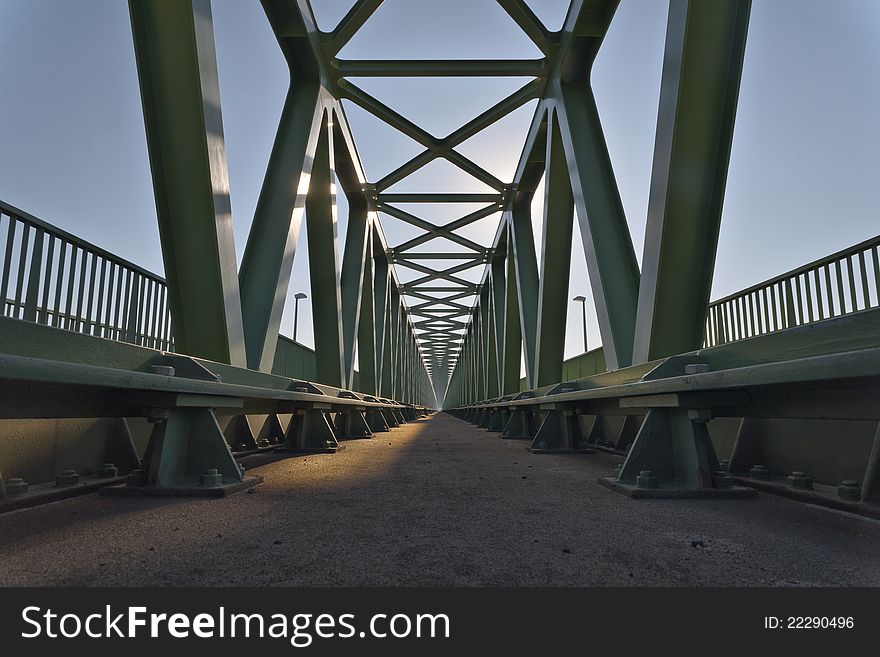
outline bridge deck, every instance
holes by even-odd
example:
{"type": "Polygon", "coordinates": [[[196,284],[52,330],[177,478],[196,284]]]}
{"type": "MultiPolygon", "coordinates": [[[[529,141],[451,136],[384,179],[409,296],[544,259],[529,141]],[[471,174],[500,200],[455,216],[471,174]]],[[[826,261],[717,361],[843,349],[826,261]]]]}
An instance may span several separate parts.
{"type": "Polygon", "coordinates": [[[122,499],[88,496],[0,516],[0,585],[735,585],[880,585],[880,563],[877,559],[880,522],[767,495],[754,500],[631,500],[599,486],[596,477],[610,473],[619,459],[611,455],[538,456],[527,453],[523,441],[507,441],[442,413],[367,440],[350,442],[336,455],[251,456],[246,466],[267,479],[255,492],[215,501],[122,499]]]}

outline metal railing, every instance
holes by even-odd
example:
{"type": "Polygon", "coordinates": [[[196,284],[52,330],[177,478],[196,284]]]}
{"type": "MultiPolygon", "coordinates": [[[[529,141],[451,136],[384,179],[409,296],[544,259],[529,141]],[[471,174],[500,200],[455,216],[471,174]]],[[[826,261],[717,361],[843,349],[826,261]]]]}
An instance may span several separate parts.
{"type": "Polygon", "coordinates": [[[744,339],[877,307],[880,303],[880,235],[853,246],[711,303],[708,312],[704,342],[706,347],[744,339]]]}
{"type": "MultiPolygon", "coordinates": [[[[0,314],[65,329],[173,352],[171,317],[165,279],[12,206],[0,201],[0,241],[5,234],[5,245],[0,248],[0,298],[3,302],[0,314]]],[[[704,347],[736,341],[880,306],[880,235],[709,304],[704,347]]]]}
{"type": "Polygon", "coordinates": [[[0,314],[59,328],[173,352],[171,317],[165,279],[14,207],[0,201],[0,239],[6,239],[0,254],[0,300],[2,304],[0,314]]]}

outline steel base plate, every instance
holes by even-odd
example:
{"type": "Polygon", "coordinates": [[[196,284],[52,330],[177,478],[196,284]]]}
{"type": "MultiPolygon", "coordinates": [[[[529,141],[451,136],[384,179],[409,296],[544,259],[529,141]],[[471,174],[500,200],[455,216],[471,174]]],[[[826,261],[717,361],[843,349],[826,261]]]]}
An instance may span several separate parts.
{"type": "Polygon", "coordinates": [[[614,491],[628,496],[634,499],[702,499],[706,498],[713,499],[752,499],[758,497],[756,489],[737,486],[726,488],[680,488],[664,487],[653,489],[640,488],[633,485],[629,485],[619,482],[613,477],[600,477],[598,480],[599,484],[614,491]]]}
{"type": "Polygon", "coordinates": [[[124,497],[187,497],[210,498],[222,498],[253,487],[263,482],[263,477],[258,475],[244,476],[243,481],[212,487],[199,487],[159,488],[144,486],[130,486],[126,485],[106,487],[100,490],[101,495],[124,497]]]}

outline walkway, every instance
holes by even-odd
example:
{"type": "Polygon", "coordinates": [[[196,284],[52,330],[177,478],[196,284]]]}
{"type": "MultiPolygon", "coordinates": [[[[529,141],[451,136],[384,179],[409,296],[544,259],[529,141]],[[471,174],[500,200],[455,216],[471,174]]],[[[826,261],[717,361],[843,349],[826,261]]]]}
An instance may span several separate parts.
{"type": "Polygon", "coordinates": [[[537,456],[526,453],[523,441],[507,441],[442,413],[367,440],[351,441],[336,455],[286,457],[281,455],[250,457],[246,467],[267,479],[253,494],[240,494],[225,500],[137,500],[88,496],[0,516],[0,585],[786,585],[880,585],[880,522],[767,495],[746,501],[633,501],[597,485],[597,476],[612,472],[617,459],[611,455],[537,456]]]}

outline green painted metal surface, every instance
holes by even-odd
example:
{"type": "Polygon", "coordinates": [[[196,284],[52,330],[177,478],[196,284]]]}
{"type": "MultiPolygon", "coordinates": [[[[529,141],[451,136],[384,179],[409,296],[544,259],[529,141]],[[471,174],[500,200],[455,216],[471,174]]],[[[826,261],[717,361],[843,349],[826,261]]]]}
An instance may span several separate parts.
{"type": "Polygon", "coordinates": [[[551,115],[548,119],[548,128],[545,187],[544,224],[538,306],[537,346],[534,381],[538,387],[561,380],[571,256],[571,244],[574,206],[570,182],[568,178],[560,128],[555,116],[551,115]]]}
{"type": "Polygon", "coordinates": [[[333,190],[332,132],[330,128],[332,116],[329,110],[322,122],[320,135],[313,160],[309,188],[306,201],[306,217],[308,233],[308,247],[311,294],[318,302],[312,305],[316,359],[316,381],[341,388],[345,377],[340,277],[337,220],[335,210],[335,196],[333,190]]]}
{"type": "Polygon", "coordinates": [[[233,236],[231,210],[210,4],[209,0],[132,0],[129,4],[162,249],[167,278],[175,342],[179,351],[238,365],[246,363],[233,236]]]}
{"type": "Polygon", "coordinates": [[[661,89],[635,337],[634,359],[640,362],[697,348],[702,344],[713,274],[750,10],[751,0],[722,0],[709,4],[687,0],[673,0],[670,4],[661,89]]]}

